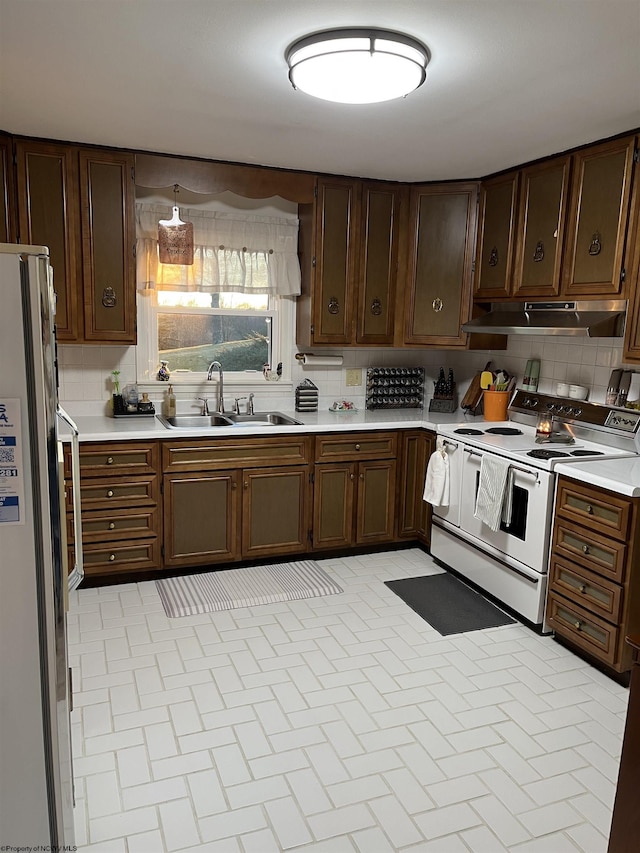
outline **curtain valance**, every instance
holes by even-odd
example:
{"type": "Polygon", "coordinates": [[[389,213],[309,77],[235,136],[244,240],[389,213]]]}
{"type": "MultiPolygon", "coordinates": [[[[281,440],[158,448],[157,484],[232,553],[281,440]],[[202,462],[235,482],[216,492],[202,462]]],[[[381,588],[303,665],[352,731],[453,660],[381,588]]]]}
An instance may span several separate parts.
{"type": "Polygon", "coordinates": [[[158,221],[171,219],[171,205],[137,203],[136,208],[137,252],[137,287],[144,289],[169,289],[186,291],[264,293],[286,296],[300,295],[300,269],[297,251],[298,239],[298,219],[294,217],[261,216],[251,213],[180,208],[180,219],[194,223],[194,264],[184,266],[160,264],[158,258],[158,221]]]}

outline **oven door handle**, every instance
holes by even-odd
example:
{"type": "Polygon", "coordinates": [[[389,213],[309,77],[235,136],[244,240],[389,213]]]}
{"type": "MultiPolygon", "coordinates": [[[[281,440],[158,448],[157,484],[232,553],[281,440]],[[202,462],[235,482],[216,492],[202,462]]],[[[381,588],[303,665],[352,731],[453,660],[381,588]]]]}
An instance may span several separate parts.
{"type": "MultiPolygon", "coordinates": [[[[519,472],[524,474],[535,478],[536,483],[539,482],[539,477],[538,473],[521,467],[510,463],[509,467],[519,472]]],[[[476,456],[482,458],[484,454],[480,453],[469,448],[465,446],[464,451],[472,456],[476,456]]]]}

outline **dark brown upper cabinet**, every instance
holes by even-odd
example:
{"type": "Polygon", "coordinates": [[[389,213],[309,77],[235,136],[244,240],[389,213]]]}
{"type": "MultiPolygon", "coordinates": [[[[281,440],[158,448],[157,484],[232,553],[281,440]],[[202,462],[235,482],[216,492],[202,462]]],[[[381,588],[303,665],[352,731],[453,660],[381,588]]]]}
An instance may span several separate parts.
{"type": "Polygon", "coordinates": [[[474,290],[474,297],[478,300],[488,300],[508,296],[511,292],[513,268],[515,252],[515,231],[519,182],[519,173],[515,172],[482,182],[480,190],[479,201],[479,217],[474,290]]]}
{"type": "Polygon", "coordinates": [[[365,346],[380,345],[393,345],[400,219],[403,191],[396,187],[370,183],[364,183],[362,187],[360,226],[360,255],[358,269],[358,292],[356,316],[356,342],[365,346]]]}
{"type": "Polygon", "coordinates": [[[33,140],[21,140],[16,143],[19,232],[20,243],[46,246],[49,250],[56,296],[56,333],[60,342],[77,342],[82,340],[82,274],[77,150],[71,146],[45,143],[33,140]]]}
{"type": "Polygon", "coordinates": [[[317,196],[314,204],[300,206],[300,247],[302,274],[302,295],[298,302],[298,344],[303,346],[312,344],[355,345],[392,345],[394,333],[395,292],[398,261],[399,213],[403,191],[397,187],[380,183],[338,178],[319,178],[317,185],[317,196]]]}
{"type": "Polygon", "coordinates": [[[136,339],[135,265],[133,248],[135,244],[135,198],[133,176],[134,157],[126,153],[95,150],[80,150],[79,155],[81,221],[84,294],[84,337],[87,342],[114,343],[133,343],[136,339]]]}
{"type": "Polygon", "coordinates": [[[619,294],[623,286],[623,265],[630,206],[632,176],[637,137],[628,137],[582,150],[573,156],[573,172],[571,196],[568,211],[565,255],[563,263],[562,292],[568,296],[592,295],[603,296],[619,294]]]}
{"type": "Polygon", "coordinates": [[[478,183],[449,183],[412,188],[410,205],[409,262],[409,276],[404,308],[404,344],[430,345],[444,347],[466,347],[467,335],[461,331],[461,325],[469,318],[472,268],[476,231],[477,197],[478,183]]]}
{"type": "Polygon", "coordinates": [[[56,298],[56,335],[61,342],[114,344],[136,342],[134,249],[135,243],[133,155],[128,153],[85,149],[73,145],[44,143],[36,140],[18,140],[16,144],[19,238],[21,243],[48,246],[50,254],[56,298]]]}
{"type": "Polygon", "coordinates": [[[521,170],[521,191],[516,239],[516,255],[513,292],[520,298],[557,296],[560,292],[562,252],[570,172],[570,156],[550,160],[521,170]]]}
{"type": "Polygon", "coordinates": [[[13,159],[12,154],[12,140],[10,136],[0,134],[0,242],[15,242],[16,236],[13,159]]]}

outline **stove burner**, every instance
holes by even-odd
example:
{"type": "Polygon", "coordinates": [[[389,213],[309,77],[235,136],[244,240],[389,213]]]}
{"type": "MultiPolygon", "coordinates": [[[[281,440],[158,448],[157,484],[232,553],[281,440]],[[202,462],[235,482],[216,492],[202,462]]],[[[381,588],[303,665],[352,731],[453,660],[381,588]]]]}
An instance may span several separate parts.
{"type": "Polygon", "coordinates": [[[548,460],[553,458],[568,457],[570,454],[564,452],[544,449],[533,449],[526,454],[529,456],[535,458],[548,460]]]}
{"type": "Polygon", "coordinates": [[[520,429],[508,427],[495,427],[489,428],[484,432],[491,434],[502,435],[506,436],[521,435],[524,433],[520,429]]]}
{"type": "Polygon", "coordinates": [[[601,451],[590,450],[586,450],[576,450],[572,451],[570,455],[577,457],[602,455],[601,451]]]}
{"type": "Polygon", "coordinates": [[[482,435],[483,431],[478,429],[472,428],[460,428],[453,431],[457,434],[468,435],[482,435]]]}

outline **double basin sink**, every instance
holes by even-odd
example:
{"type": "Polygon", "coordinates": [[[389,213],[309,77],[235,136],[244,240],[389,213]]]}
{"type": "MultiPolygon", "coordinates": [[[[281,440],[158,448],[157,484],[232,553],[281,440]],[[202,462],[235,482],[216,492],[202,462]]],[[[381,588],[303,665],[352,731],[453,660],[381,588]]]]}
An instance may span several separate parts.
{"type": "Polygon", "coordinates": [[[266,412],[264,413],[245,414],[225,413],[212,413],[204,415],[185,414],[168,417],[161,415],[157,416],[161,423],[169,429],[202,429],[224,427],[260,426],[301,425],[300,422],[280,412],[266,412]]]}

